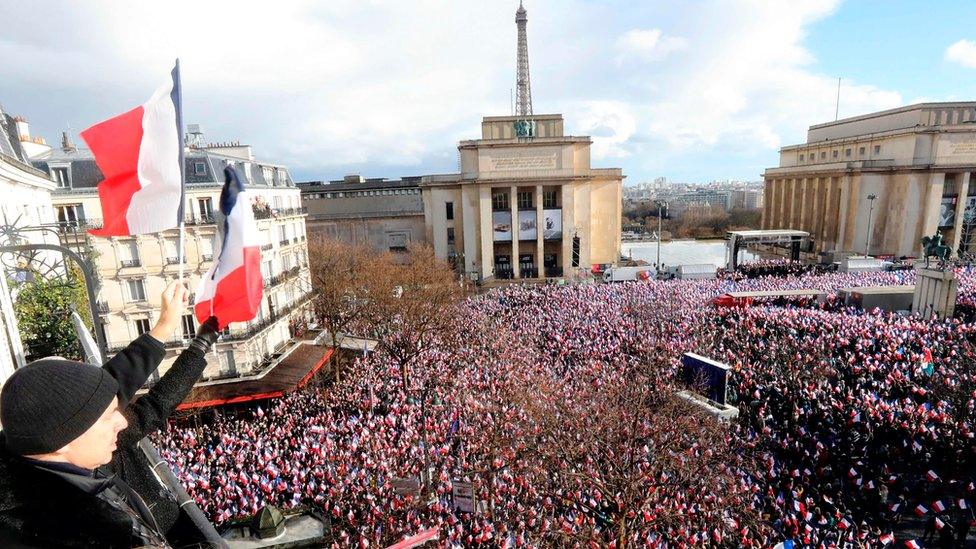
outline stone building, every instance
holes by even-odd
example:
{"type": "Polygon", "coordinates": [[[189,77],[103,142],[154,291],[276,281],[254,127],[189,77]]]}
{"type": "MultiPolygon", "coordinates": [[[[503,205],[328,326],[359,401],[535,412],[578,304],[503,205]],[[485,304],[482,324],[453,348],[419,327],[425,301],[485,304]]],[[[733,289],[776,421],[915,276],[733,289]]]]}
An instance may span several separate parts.
{"type": "Polygon", "coordinates": [[[619,168],[592,168],[590,164],[590,137],[564,135],[562,115],[542,115],[486,117],[482,121],[482,139],[463,141],[458,145],[462,173],[424,176],[421,180],[427,238],[438,258],[456,261],[471,278],[490,279],[560,277],[590,269],[591,265],[615,263],[619,258],[621,236],[622,172],[619,168]]]}
{"type": "MultiPolygon", "coordinates": [[[[257,200],[252,206],[262,238],[262,272],[265,282],[265,299],[257,318],[246,323],[231,323],[215,346],[216,360],[210,360],[204,376],[208,378],[241,376],[266,367],[290,344],[293,330],[301,323],[311,292],[305,228],[305,214],[299,190],[283,166],[255,160],[249,146],[232,143],[190,146],[186,152],[184,270],[188,288],[193,292],[214,261],[214,241],[224,166],[233,165],[257,200]]],[[[66,244],[92,253],[101,285],[97,307],[100,314],[95,327],[104,331],[110,355],[153,326],[159,312],[159,296],[167,284],[179,275],[178,229],[160,233],[127,237],[94,237],[85,231],[65,232],[66,244]]],[[[58,223],[65,227],[96,228],[101,226],[101,210],[96,187],[103,178],[90,152],[64,140],[62,146],[35,156],[32,164],[56,182],[52,197],[58,223]]],[[[180,331],[164,344],[170,349],[157,375],[165,371],[198,328],[191,305],[185,313],[180,331]]]]}
{"type": "Polygon", "coordinates": [[[366,245],[378,251],[403,252],[410,243],[425,243],[424,211],[418,177],[399,180],[389,180],[381,178],[365,179],[358,175],[349,175],[342,180],[328,182],[314,181],[297,184],[301,190],[303,202],[308,209],[307,227],[310,235],[319,235],[349,243],[366,245]]]}
{"type": "MultiPolygon", "coordinates": [[[[51,200],[51,193],[55,186],[48,173],[37,169],[31,164],[29,154],[32,150],[42,151],[48,148],[43,140],[31,138],[27,121],[21,117],[14,117],[0,110],[0,190],[4,199],[0,202],[1,224],[22,228],[54,225],[54,212],[51,200]]],[[[25,364],[25,354],[14,312],[9,278],[17,278],[9,268],[17,269],[18,265],[5,264],[0,269],[0,343],[0,386],[15,369],[25,364]]],[[[0,244],[58,244],[57,232],[25,231],[16,237],[16,243],[4,236],[0,244]]],[[[9,262],[13,256],[6,256],[5,261],[9,262]]]]}
{"type": "Polygon", "coordinates": [[[811,126],[805,143],[781,148],[779,166],[765,170],[763,229],[794,229],[811,232],[816,252],[888,254],[898,256],[919,256],[921,237],[940,232],[955,254],[973,251],[976,214],[976,185],[970,185],[971,173],[976,170],[976,101],[918,104],[811,126]]]}

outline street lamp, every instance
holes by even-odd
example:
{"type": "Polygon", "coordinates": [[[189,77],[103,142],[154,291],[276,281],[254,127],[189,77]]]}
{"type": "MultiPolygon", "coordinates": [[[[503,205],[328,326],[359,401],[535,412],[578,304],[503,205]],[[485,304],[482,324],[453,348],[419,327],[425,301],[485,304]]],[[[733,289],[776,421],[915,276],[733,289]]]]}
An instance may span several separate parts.
{"type": "Polygon", "coordinates": [[[662,210],[667,208],[667,202],[656,200],[655,203],[658,207],[658,221],[657,244],[657,270],[660,271],[661,267],[661,259],[660,255],[661,251],[662,225],[662,210]]]}
{"type": "Polygon", "coordinates": [[[869,257],[870,245],[871,229],[871,225],[873,210],[874,202],[877,196],[873,194],[871,194],[866,197],[870,202],[869,216],[868,218],[866,239],[865,246],[865,257],[869,257]]]}

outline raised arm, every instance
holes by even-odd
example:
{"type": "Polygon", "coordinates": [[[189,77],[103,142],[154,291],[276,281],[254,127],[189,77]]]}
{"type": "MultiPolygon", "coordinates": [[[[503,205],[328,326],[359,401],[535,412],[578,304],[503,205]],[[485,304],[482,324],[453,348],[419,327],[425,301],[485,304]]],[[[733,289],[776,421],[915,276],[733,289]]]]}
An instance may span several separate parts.
{"type": "Polygon", "coordinates": [[[141,335],[102,366],[117,380],[119,387],[118,395],[123,404],[128,403],[136,392],[158,367],[165,355],[164,342],[171,337],[179,325],[181,316],[188,303],[188,293],[181,281],[172,281],[162,293],[160,317],[154,327],[147,333],[141,335]]]}

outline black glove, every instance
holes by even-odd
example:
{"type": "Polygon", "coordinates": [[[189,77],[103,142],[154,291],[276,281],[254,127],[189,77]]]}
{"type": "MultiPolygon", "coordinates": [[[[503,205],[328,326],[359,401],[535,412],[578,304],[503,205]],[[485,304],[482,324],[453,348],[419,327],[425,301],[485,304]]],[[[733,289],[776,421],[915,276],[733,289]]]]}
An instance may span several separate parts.
{"type": "Polygon", "coordinates": [[[218,322],[216,317],[212,316],[199,326],[195,338],[190,342],[190,347],[199,350],[202,354],[206,354],[210,349],[219,336],[218,331],[218,322]]]}

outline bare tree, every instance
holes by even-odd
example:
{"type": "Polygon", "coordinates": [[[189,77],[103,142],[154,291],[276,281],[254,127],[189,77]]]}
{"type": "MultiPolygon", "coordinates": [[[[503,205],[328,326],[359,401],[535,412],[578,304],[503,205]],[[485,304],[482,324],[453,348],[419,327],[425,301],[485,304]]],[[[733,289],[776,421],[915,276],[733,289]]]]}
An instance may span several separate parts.
{"type": "Polygon", "coordinates": [[[381,290],[378,275],[393,264],[388,254],[378,252],[367,247],[349,244],[321,237],[315,237],[309,241],[309,258],[310,274],[314,293],[312,300],[314,316],[327,332],[336,351],[330,360],[332,373],[338,378],[341,370],[340,354],[341,345],[350,331],[357,331],[362,323],[369,318],[375,295],[381,290]]]}

